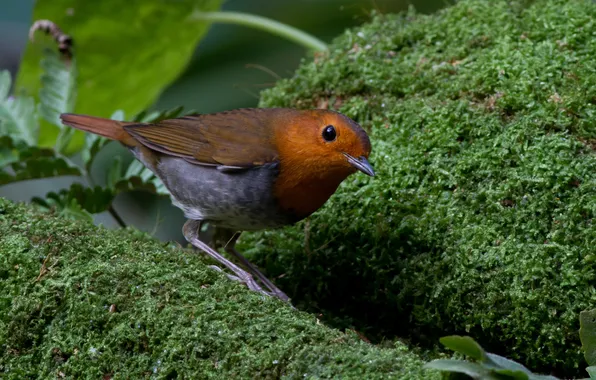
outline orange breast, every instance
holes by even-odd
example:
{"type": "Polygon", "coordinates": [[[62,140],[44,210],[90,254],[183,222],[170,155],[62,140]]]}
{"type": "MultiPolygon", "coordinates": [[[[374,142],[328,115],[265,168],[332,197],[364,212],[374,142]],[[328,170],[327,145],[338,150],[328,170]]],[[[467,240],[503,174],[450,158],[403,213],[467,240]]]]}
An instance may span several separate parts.
{"type": "Polygon", "coordinates": [[[346,176],[331,178],[308,178],[308,175],[302,178],[293,176],[291,170],[284,171],[283,167],[274,185],[274,195],[277,200],[279,207],[284,211],[296,217],[296,221],[303,219],[307,217],[324,205],[324,204],[336,190],[346,176]]]}

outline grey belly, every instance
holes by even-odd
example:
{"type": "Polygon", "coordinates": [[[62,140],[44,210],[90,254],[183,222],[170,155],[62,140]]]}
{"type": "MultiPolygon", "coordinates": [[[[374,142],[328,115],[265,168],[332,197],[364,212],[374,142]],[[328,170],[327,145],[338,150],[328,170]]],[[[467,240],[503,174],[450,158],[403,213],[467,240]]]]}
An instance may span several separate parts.
{"type": "Polygon", "coordinates": [[[291,223],[290,218],[280,213],[273,195],[272,186],[278,174],[277,164],[270,164],[255,168],[225,172],[219,170],[215,167],[192,164],[180,158],[167,156],[162,156],[154,171],[162,180],[172,195],[173,203],[184,211],[185,216],[189,219],[206,221],[218,226],[231,229],[246,231],[280,227],[291,223]],[[169,173],[165,178],[163,173],[169,173]]]}

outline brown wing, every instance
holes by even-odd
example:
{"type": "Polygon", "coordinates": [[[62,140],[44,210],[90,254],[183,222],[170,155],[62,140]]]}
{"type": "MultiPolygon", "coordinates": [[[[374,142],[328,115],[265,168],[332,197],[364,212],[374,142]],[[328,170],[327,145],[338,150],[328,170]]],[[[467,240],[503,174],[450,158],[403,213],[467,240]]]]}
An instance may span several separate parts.
{"type": "Polygon", "coordinates": [[[265,109],[242,109],[213,114],[187,116],[174,119],[164,120],[154,124],[138,124],[125,126],[124,129],[138,141],[149,148],[166,154],[181,157],[192,163],[203,165],[210,165],[231,168],[246,168],[261,165],[278,160],[277,152],[273,140],[273,134],[271,120],[281,110],[265,109]]]}

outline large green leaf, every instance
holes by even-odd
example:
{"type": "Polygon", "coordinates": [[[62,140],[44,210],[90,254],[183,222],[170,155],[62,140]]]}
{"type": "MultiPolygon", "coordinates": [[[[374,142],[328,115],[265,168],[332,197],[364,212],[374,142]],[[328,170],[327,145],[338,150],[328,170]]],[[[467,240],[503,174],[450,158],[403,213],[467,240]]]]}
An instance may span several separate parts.
{"type": "Polygon", "coordinates": [[[484,367],[479,364],[461,360],[440,359],[436,359],[424,365],[425,368],[430,369],[435,369],[440,371],[460,373],[468,376],[473,379],[487,379],[498,380],[498,378],[493,375],[491,375],[490,370],[484,367]]]}
{"type": "MultiPolygon", "coordinates": [[[[128,114],[137,114],[155,101],[164,88],[176,78],[186,66],[198,42],[207,30],[207,23],[198,21],[192,17],[193,12],[218,10],[222,0],[132,0],[124,2],[117,0],[106,0],[99,2],[80,0],[38,0],[33,13],[33,20],[48,19],[54,22],[66,33],[73,37],[79,74],[75,112],[107,117],[116,109],[122,109],[128,114]]],[[[39,64],[43,48],[49,46],[56,49],[54,42],[42,37],[39,31],[34,41],[27,46],[17,79],[17,92],[37,96],[40,86],[41,68],[39,64]]],[[[58,131],[54,128],[47,128],[43,125],[39,141],[47,146],[54,142],[58,131]]],[[[79,149],[84,142],[81,136],[77,141],[79,149]]]]}
{"type": "Polygon", "coordinates": [[[473,362],[463,360],[449,359],[444,359],[434,360],[424,365],[425,368],[440,370],[451,375],[454,374],[461,374],[473,379],[484,380],[557,380],[555,376],[537,374],[533,373],[527,368],[521,364],[514,361],[498,355],[485,352],[483,348],[471,337],[454,335],[441,338],[440,341],[445,347],[472,358],[473,362]]]}
{"type": "Polygon", "coordinates": [[[582,347],[584,351],[584,355],[587,363],[591,366],[596,366],[596,309],[588,311],[582,311],[580,314],[580,338],[582,343],[582,347]]]}
{"type": "Polygon", "coordinates": [[[462,336],[454,335],[440,338],[440,342],[446,347],[456,352],[458,352],[470,357],[471,358],[478,361],[482,361],[486,360],[486,354],[482,348],[475,340],[468,336],[462,336]]]}

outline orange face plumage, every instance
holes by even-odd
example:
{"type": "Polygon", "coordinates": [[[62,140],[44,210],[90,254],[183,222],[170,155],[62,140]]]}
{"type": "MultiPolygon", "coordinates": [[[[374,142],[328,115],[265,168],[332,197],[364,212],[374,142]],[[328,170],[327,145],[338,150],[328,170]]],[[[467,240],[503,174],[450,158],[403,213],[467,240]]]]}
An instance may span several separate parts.
{"type": "Polygon", "coordinates": [[[367,134],[357,123],[344,115],[326,110],[309,110],[287,115],[286,119],[278,120],[275,136],[275,144],[278,150],[281,167],[280,174],[275,186],[275,193],[283,209],[291,210],[301,217],[309,215],[323,205],[346,177],[359,170],[368,175],[373,176],[374,172],[368,160],[371,150],[371,144],[367,134]]]}

